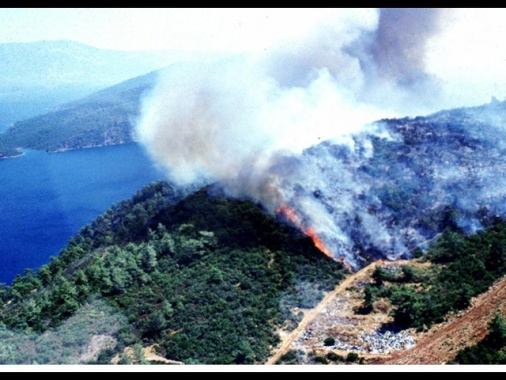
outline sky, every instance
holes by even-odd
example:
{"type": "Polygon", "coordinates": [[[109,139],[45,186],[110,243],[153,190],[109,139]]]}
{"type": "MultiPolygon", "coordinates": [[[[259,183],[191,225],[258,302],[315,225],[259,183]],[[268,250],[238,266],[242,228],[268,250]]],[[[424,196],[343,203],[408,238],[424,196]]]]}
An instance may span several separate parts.
{"type": "Polygon", "coordinates": [[[71,39],[105,49],[134,50],[148,50],[152,49],[165,50],[231,51],[260,50],[279,38],[301,32],[326,13],[321,9],[247,8],[17,8],[2,8],[0,12],[0,24],[2,28],[0,42],[18,42],[37,41],[43,39],[71,39]]]}
{"type": "MultiPolygon", "coordinates": [[[[332,22],[351,26],[372,24],[378,18],[376,9],[321,8],[107,8],[0,8],[0,43],[68,39],[105,49],[130,50],[168,50],[242,52],[272,52],[284,43],[306,36],[319,25],[328,26],[332,22]]],[[[502,99],[506,89],[506,33],[506,9],[473,8],[469,9],[454,9],[441,23],[441,30],[429,39],[425,59],[426,71],[444,79],[456,94],[474,87],[476,100],[460,99],[461,102],[478,103],[492,96],[502,99]]]]}

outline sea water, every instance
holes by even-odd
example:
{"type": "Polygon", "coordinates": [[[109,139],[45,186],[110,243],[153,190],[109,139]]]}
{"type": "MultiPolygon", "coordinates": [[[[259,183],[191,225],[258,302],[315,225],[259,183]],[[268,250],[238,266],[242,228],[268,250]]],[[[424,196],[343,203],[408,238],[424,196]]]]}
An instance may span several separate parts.
{"type": "Polygon", "coordinates": [[[17,274],[23,274],[26,268],[35,269],[48,262],[51,256],[57,256],[79,229],[90,222],[114,204],[132,196],[145,185],[164,177],[162,172],[153,165],[141,146],[135,143],[121,145],[74,150],[60,153],[49,153],[38,151],[27,151],[23,156],[0,160],[0,283],[10,284],[17,274]]]}

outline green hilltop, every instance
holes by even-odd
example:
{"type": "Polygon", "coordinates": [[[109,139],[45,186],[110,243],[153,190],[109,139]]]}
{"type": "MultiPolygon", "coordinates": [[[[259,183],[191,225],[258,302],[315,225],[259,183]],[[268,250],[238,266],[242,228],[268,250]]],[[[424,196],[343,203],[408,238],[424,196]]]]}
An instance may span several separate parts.
{"type": "Polygon", "coordinates": [[[213,187],[207,187],[183,197],[165,182],[157,182],[141,190],[131,199],[115,205],[79,232],[59,255],[36,271],[17,276],[12,285],[3,287],[0,310],[0,334],[6,343],[0,352],[0,362],[4,364],[108,363],[117,354],[125,364],[132,361],[124,352],[125,347],[144,347],[156,345],[158,353],[168,359],[191,364],[256,364],[265,362],[271,350],[280,341],[276,331],[281,327],[295,328],[302,315],[296,308],[313,308],[323,296],[323,291],[332,290],[341,280],[347,271],[342,264],[327,257],[317,250],[309,238],[264,212],[260,206],[249,201],[228,199],[213,187]],[[93,358],[84,355],[85,340],[101,333],[109,344],[93,358]],[[50,339],[54,349],[39,347],[37,352],[18,351],[20,347],[50,339]],[[68,343],[69,335],[75,335],[74,343],[68,343]],[[94,324],[89,317],[98,313],[94,324]]]}

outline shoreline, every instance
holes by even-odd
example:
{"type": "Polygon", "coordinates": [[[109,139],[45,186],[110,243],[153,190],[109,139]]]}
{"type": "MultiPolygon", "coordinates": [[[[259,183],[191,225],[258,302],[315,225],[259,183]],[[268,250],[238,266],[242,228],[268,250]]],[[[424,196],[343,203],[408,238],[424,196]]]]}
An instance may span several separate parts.
{"type": "Polygon", "coordinates": [[[26,152],[24,149],[17,147],[19,148],[15,148],[19,153],[20,154],[9,156],[4,156],[0,157],[0,159],[9,159],[18,158],[23,156],[27,153],[26,152]]]}
{"type": "MultiPolygon", "coordinates": [[[[52,150],[28,149],[31,150],[38,151],[53,154],[61,153],[78,150],[85,149],[100,148],[120,145],[124,145],[132,143],[138,144],[138,141],[128,141],[124,142],[109,144],[91,145],[73,148],[69,148],[52,150]]],[[[9,156],[4,156],[0,157],[0,160],[5,159],[9,159],[16,158],[24,156],[27,152],[27,150],[19,147],[15,148],[20,154],[9,156]]]]}

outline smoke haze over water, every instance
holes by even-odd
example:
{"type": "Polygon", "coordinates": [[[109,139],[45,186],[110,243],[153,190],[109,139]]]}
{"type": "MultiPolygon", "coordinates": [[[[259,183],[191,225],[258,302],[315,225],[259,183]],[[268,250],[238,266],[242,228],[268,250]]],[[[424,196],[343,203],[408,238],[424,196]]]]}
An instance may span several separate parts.
{"type": "MultiPolygon", "coordinates": [[[[145,100],[137,129],[138,138],[147,148],[154,160],[167,170],[168,177],[180,184],[188,184],[202,179],[219,182],[230,196],[249,198],[260,202],[272,213],[282,203],[291,203],[304,220],[310,222],[316,231],[345,247],[351,239],[332,213],[313,197],[297,194],[294,185],[300,182],[311,183],[313,188],[329,188],[320,172],[307,170],[307,164],[300,164],[300,154],[307,148],[326,140],[352,151],[360,150],[362,155],[372,155],[371,146],[366,140],[357,145],[357,137],[367,132],[388,137],[386,130],[372,125],[373,121],[388,117],[425,114],[445,108],[447,96],[442,79],[427,70],[426,54],[431,41],[444,29],[443,21],[452,15],[448,9],[323,10],[319,21],[303,28],[304,33],[281,40],[262,53],[247,53],[219,61],[173,65],[162,73],[154,90],[145,100]]],[[[335,186],[341,189],[341,198],[335,202],[353,204],[357,193],[367,193],[371,184],[352,179],[347,169],[337,175],[335,186]]],[[[364,211],[359,218],[377,233],[370,238],[377,241],[377,246],[392,250],[392,246],[402,245],[391,237],[378,219],[364,211]]]]}

